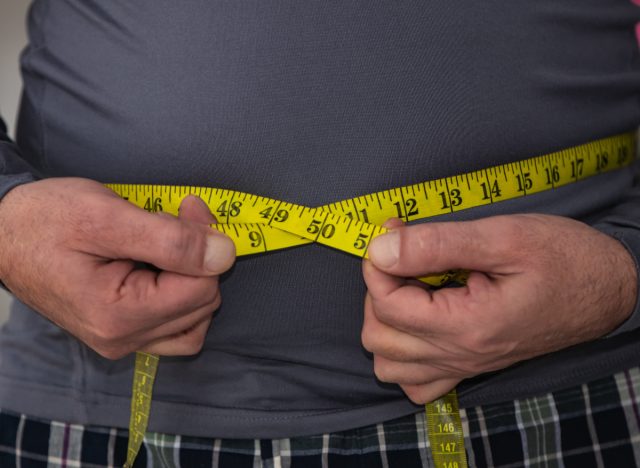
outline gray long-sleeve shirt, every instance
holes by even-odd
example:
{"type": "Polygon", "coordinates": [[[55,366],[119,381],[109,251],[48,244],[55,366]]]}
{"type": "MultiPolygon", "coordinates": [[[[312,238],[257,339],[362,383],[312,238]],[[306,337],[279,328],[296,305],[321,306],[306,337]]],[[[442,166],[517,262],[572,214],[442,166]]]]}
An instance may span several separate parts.
{"type": "MultiPolygon", "coordinates": [[[[640,120],[640,62],[633,30],[639,11],[625,0],[523,0],[471,2],[452,0],[394,2],[151,0],[35,0],[29,19],[30,44],[22,56],[24,91],[16,145],[0,131],[0,194],[35,177],[80,176],[102,181],[215,186],[270,196],[311,206],[530,157],[636,128],[640,120]]],[[[241,260],[222,282],[223,305],[215,318],[201,354],[190,358],[162,358],[154,399],[150,430],[216,437],[280,437],[346,429],[418,411],[397,386],[376,381],[371,359],[360,344],[364,287],[357,259],[315,245],[241,260]]],[[[38,416],[85,423],[127,426],[133,360],[107,361],[18,301],[0,335],[0,407],[38,416]]],[[[638,310],[614,335],[465,382],[459,387],[462,405],[496,402],[557,389],[635,365],[640,351],[638,310]]],[[[581,218],[624,242],[637,260],[640,255],[640,189],[634,187],[631,167],[546,193],[451,215],[445,219],[466,219],[500,213],[536,211],[581,218]]]]}

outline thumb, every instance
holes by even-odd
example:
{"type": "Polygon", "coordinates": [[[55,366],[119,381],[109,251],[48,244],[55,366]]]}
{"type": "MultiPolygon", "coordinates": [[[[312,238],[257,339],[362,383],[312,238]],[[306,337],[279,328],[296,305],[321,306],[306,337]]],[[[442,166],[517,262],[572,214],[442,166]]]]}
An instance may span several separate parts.
{"type": "Polygon", "coordinates": [[[392,275],[409,277],[426,275],[450,270],[461,269],[480,271],[490,273],[499,273],[514,259],[514,243],[506,240],[506,232],[514,232],[512,222],[502,217],[494,217],[474,221],[458,222],[430,223],[394,228],[372,240],[368,249],[369,258],[377,268],[392,275]]]}
{"type": "Polygon", "coordinates": [[[197,196],[190,195],[184,198],[181,203],[179,209],[179,219],[186,220],[208,225],[217,223],[215,216],[213,216],[205,202],[197,196]]]}
{"type": "Polygon", "coordinates": [[[107,258],[135,260],[151,264],[162,270],[193,276],[215,276],[229,269],[235,260],[235,246],[229,237],[209,227],[215,220],[202,200],[189,196],[181,206],[181,214],[179,218],[148,213],[124,201],[118,204],[119,209],[110,211],[109,229],[98,229],[94,239],[99,249],[96,254],[107,258]]]}

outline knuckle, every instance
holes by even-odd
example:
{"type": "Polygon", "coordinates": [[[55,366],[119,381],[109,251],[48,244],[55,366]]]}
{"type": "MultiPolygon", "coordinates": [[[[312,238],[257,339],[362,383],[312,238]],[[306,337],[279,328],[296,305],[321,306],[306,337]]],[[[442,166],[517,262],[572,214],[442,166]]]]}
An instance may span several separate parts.
{"type": "Polygon", "coordinates": [[[399,344],[393,342],[387,339],[381,339],[377,333],[367,333],[365,337],[364,333],[362,338],[365,349],[375,355],[386,359],[403,362],[408,362],[412,360],[412,355],[399,344]]]}
{"type": "Polygon", "coordinates": [[[396,297],[384,297],[386,298],[374,299],[372,302],[372,312],[377,321],[384,325],[392,328],[396,328],[396,325],[400,322],[406,322],[407,320],[406,314],[401,313],[407,310],[406,309],[405,304],[400,301],[398,301],[396,297]]]}
{"type": "Polygon", "coordinates": [[[92,348],[101,354],[106,353],[110,355],[116,354],[125,347],[123,343],[124,340],[128,335],[127,331],[120,325],[112,321],[103,321],[94,324],[88,328],[90,337],[88,343],[92,348]]]}
{"type": "Polygon", "coordinates": [[[370,328],[365,324],[362,330],[361,334],[361,338],[362,344],[366,351],[371,352],[371,353],[375,352],[376,347],[375,342],[375,335],[371,332],[370,328]]]}
{"type": "Polygon", "coordinates": [[[98,308],[106,311],[97,315],[104,317],[112,313],[114,307],[123,307],[120,303],[123,297],[123,290],[121,286],[120,278],[116,277],[106,279],[107,285],[99,281],[91,282],[85,285],[83,293],[78,299],[79,304],[86,310],[96,309],[98,308]]]}
{"type": "Polygon", "coordinates": [[[93,332],[96,338],[99,342],[106,343],[111,343],[116,342],[121,339],[124,335],[123,330],[116,323],[109,321],[105,321],[94,325],[93,332]]]}
{"type": "Polygon", "coordinates": [[[203,278],[206,282],[207,286],[205,296],[205,300],[207,304],[209,304],[212,310],[217,310],[220,306],[222,302],[222,297],[218,282],[218,277],[210,277],[208,278],[203,278]]]}
{"type": "Polygon", "coordinates": [[[402,389],[406,395],[413,403],[421,405],[428,403],[430,401],[428,397],[424,391],[423,386],[415,385],[401,385],[402,389]]]}
{"type": "Polygon", "coordinates": [[[221,292],[217,285],[211,286],[207,282],[207,286],[196,290],[191,295],[186,297],[177,307],[181,310],[191,312],[195,312],[199,310],[206,310],[210,313],[215,312],[222,305],[222,297],[221,292]]]}
{"type": "Polygon", "coordinates": [[[201,333],[195,332],[190,334],[185,343],[185,352],[189,355],[194,355],[200,353],[203,348],[205,340],[205,335],[201,333]]]}
{"type": "Polygon", "coordinates": [[[361,332],[361,341],[363,346],[367,351],[372,353],[375,352],[377,339],[379,335],[377,331],[377,327],[374,320],[370,317],[368,304],[367,307],[367,312],[366,310],[364,321],[361,332]]]}
{"type": "Polygon", "coordinates": [[[135,350],[129,348],[129,347],[115,345],[111,343],[98,342],[93,344],[88,344],[91,348],[101,356],[107,359],[112,360],[117,360],[123,358],[135,350]]]}
{"type": "Polygon", "coordinates": [[[222,303],[222,299],[219,289],[218,291],[217,287],[213,298],[211,302],[212,311],[214,311],[218,310],[222,303]]]}
{"type": "Polygon", "coordinates": [[[101,356],[109,360],[115,361],[123,358],[130,353],[121,351],[113,348],[101,348],[97,349],[93,349],[101,356]]]}
{"type": "Polygon", "coordinates": [[[390,318],[392,318],[392,314],[389,309],[385,300],[383,299],[372,299],[371,310],[376,319],[383,323],[387,324],[390,318]]]}
{"type": "Polygon", "coordinates": [[[118,342],[117,337],[115,337],[113,333],[99,331],[94,333],[94,335],[89,342],[90,346],[101,354],[117,348],[118,342]]]}
{"type": "Polygon", "coordinates": [[[374,373],[378,380],[388,383],[392,383],[392,378],[389,371],[388,366],[379,359],[380,358],[374,357],[374,373]]]}

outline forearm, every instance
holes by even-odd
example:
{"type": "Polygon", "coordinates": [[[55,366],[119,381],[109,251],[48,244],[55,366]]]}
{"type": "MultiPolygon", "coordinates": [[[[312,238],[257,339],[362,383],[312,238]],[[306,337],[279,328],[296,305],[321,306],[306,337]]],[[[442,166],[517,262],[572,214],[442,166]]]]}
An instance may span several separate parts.
{"type": "Polygon", "coordinates": [[[640,327],[640,303],[638,281],[640,274],[640,177],[623,200],[605,213],[593,224],[594,228],[615,238],[627,249],[634,263],[636,274],[635,278],[629,278],[629,281],[635,281],[636,298],[634,310],[629,318],[610,335],[614,335],[634,330],[640,327]]]}

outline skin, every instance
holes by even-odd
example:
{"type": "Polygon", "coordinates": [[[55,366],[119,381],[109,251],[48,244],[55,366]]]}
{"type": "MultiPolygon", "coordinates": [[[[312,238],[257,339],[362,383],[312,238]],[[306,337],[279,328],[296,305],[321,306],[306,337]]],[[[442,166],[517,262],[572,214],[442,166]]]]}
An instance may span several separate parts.
{"type": "MultiPolygon", "coordinates": [[[[399,384],[411,400],[420,404],[433,400],[456,386],[462,379],[509,366],[513,363],[601,337],[618,327],[631,313],[637,296],[637,274],[631,256],[618,241],[579,222],[551,215],[509,215],[467,222],[433,223],[404,227],[398,219],[388,222],[391,232],[373,240],[362,270],[368,289],[364,305],[363,346],[374,355],[374,371],[380,380],[399,384]],[[457,268],[473,270],[466,286],[435,291],[411,278],[457,268]]],[[[217,277],[232,266],[236,256],[232,241],[207,225],[216,221],[204,203],[194,196],[184,199],[179,217],[148,213],[125,201],[100,184],[85,179],[59,178],[26,184],[11,190],[0,203],[0,278],[18,298],[107,358],[117,359],[139,349],[163,355],[188,355],[200,352],[213,315],[221,303],[217,277]],[[140,261],[156,267],[141,268],[140,261]]]]}
{"type": "Polygon", "coordinates": [[[200,351],[214,312],[221,302],[218,286],[218,276],[231,267],[235,259],[235,246],[229,238],[209,227],[215,220],[204,203],[194,196],[183,200],[178,218],[168,215],[150,214],[125,201],[99,183],[80,178],[57,178],[30,183],[13,188],[0,202],[0,279],[21,300],[107,358],[116,359],[138,350],[165,355],[190,355],[200,351]],[[143,267],[144,262],[156,268],[143,267]]]}
{"type": "Polygon", "coordinates": [[[486,372],[504,368],[517,362],[604,336],[619,326],[632,312],[636,301],[638,278],[632,257],[620,242],[580,222],[557,216],[529,214],[500,216],[465,222],[431,223],[404,227],[397,219],[388,223],[392,231],[373,240],[368,250],[370,259],[363,262],[363,273],[368,289],[365,301],[362,340],[364,347],[373,354],[375,372],[380,381],[397,383],[414,403],[422,404],[435,399],[455,387],[461,380],[486,372]],[[465,287],[433,290],[411,278],[451,269],[466,269],[473,271],[465,287]]]}

